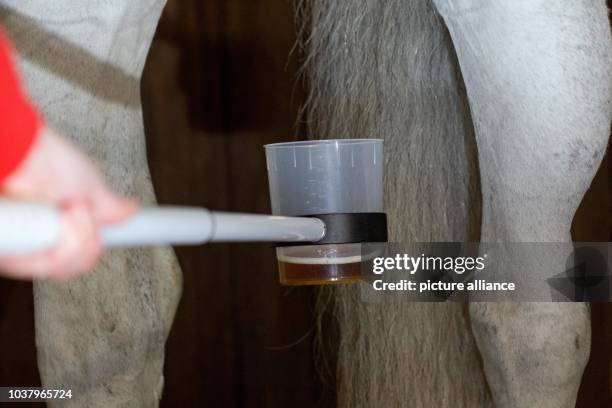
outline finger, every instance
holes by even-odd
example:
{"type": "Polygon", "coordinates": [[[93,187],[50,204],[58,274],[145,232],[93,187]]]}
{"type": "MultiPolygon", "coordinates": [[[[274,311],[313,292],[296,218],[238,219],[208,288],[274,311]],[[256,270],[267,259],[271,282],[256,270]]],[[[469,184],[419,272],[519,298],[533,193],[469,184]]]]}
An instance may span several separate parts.
{"type": "Polygon", "coordinates": [[[110,224],[120,222],[128,218],[134,214],[139,206],[137,200],[121,198],[113,192],[101,182],[92,192],[91,198],[91,207],[95,223],[99,225],[110,224]]]}
{"type": "Polygon", "coordinates": [[[84,274],[94,269],[103,250],[102,246],[95,222],[91,215],[87,206],[83,202],[72,206],[66,209],[64,215],[66,226],[66,234],[60,240],[56,255],[56,264],[52,273],[47,278],[61,280],[67,280],[84,274]]]}
{"type": "Polygon", "coordinates": [[[13,279],[24,280],[42,279],[46,278],[54,262],[49,257],[49,253],[45,253],[43,254],[38,254],[34,256],[14,257],[0,259],[0,270],[2,271],[2,275],[13,279]]]}
{"type": "Polygon", "coordinates": [[[5,276],[17,279],[25,280],[44,279],[57,273],[61,264],[60,252],[57,247],[44,252],[31,255],[27,255],[10,257],[0,259],[0,268],[5,276]]]}

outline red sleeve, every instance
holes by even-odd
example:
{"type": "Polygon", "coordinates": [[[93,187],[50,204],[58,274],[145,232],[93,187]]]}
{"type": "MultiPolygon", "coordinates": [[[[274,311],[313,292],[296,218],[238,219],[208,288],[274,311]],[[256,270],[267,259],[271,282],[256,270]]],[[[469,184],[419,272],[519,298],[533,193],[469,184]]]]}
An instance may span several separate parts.
{"type": "Polygon", "coordinates": [[[28,100],[21,86],[20,80],[12,62],[11,46],[4,33],[0,28],[0,184],[9,174],[15,170],[27,154],[37,135],[41,125],[39,116],[35,108],[28,100]]]}

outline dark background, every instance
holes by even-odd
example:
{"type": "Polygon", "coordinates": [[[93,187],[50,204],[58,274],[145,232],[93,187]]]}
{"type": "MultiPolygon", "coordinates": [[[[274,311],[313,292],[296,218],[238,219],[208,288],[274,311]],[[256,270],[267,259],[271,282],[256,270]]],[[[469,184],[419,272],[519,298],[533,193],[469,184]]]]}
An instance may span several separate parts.
{"type": "MultiPolygon", "coordinates": [[[[297,77],[300,55],[291,51],[296,40],[291,0],[169,0],[150,53],[142,84],[144,115],[151,172],[159,202],[203,206],[224,211],[269,212],[263,144],[304,138],[305,134],[295,120],[305,92],[297,77]]],[[[306,287],[288,288],[279,286],[273,249],[267,245],[244,244],[216,245],[194,248],[176,248],[184,274],[184,292],[167,345],[163,406],[264,407],[333,407],[333,375],[315,363],[314,289],[306,287]]],[[[34,386],[40,383],[36,367],[31,284],[0,279],[0,386],[34,386]]],[[[592,351],[579,396],[579,408],[612,407],[610,373],[612,337],[611,304],[592,304],[592,351]]],[[[573,234],[576,241],[612,241],[610,220],[612,181],[607,157],[574,219],[573,234]]]]}

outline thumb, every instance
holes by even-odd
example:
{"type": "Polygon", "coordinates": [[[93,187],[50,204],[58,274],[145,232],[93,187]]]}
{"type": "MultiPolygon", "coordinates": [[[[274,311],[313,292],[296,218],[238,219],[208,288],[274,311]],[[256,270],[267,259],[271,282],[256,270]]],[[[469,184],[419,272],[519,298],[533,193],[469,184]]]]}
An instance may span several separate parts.
{"type": "Polygon", "coordinates": [[[103,184],[94,189],[91,199],[91,207],[94,220],[98,225],[107,224],[111,224],[123,221],[133,215],[136,211],[138,207],[138,203],[136,200],[123,198],[111,191],[107,186],[103,184]]]}

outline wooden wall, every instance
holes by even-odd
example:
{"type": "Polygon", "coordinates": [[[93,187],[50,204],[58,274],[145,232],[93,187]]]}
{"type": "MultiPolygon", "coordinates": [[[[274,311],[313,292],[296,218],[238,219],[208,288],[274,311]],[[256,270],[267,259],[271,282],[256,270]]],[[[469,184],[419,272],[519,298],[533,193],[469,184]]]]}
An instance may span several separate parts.
{"type": "MultiPolygon", "coordinates": [[[[295,123],[304,92],[296,81],[297,56],[288,57],[295,41],[292,4],[288,1],[193,0],[169,1],[150,54],[142,88],[150,168],[159,202],[198,205],[217,210],[270,213],[263,144],[295,139],[300,132],[295,123]]],[[[323,387],[317,375],[313,357],[314,323],[312,314],[314,297],[313,288],[283,288],[278,283],[274,252],[270,245],[209,245],[198,248],[182,248],[177,250],[184,273],[184,293],[167,347],[166,382],[163,406],[283,407],[314,407],[323,401],[323,387]]]]}

